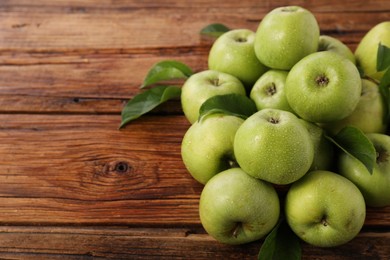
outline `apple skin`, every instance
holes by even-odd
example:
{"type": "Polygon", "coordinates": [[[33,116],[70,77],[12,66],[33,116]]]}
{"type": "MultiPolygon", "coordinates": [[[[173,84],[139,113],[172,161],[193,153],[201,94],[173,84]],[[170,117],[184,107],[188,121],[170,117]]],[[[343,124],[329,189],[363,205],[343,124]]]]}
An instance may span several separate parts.
{"type": "Polygon", "coordinates": [[[250,97],[255,103],[258,110],[266,108],[273,108],[293,112],[293,111],[287,101],[284,90],[285,83],[288,73],[287,71],[277,70],[272,69],[266,72],[257,80],[252,89],[250,93],[250,97]]]}
{"type": "Polygon", "coordinates": [[[359,101],[361,93],[361,80],[359,72],[356,66],[349,60],[333,52],[327,51],[322,51],[311,54],[302,59],[292,68],[287,77],[285,85],[285,91],[288,102],[298,116],[310,122],[321,123],[331,122],[343,119],[352,113],[359,101]]]}
{"type": "Polygon", "coordinates": [[[194,179],[203,184],[207,183],[210,178],[222,171],[231,168],[234,164],[235,160],[233,148],[233,142],[237,130],[244,120],[238,117],[224,114],[211,114],[191,125],[183,137],[181,147],[181,153],[183,162],[187,169],[194,179]]]}
{"type": "Polygon", "coordinates": [[[276,184],[282,185],[291,183],[302,177],[309,169],[313,161],[314,153],[314,146],[312,142],[308,131],[295,115],[290,112],[274,109],[264,109],[257,112],[245,120],[243,124],[237,130],[234,141],[234,151],[237,162],[241,168],[251,176],[276,184]]]}
{"type": "Polygon", "coordinates": [[[380,81],[383,76],[384,71],[378,73],[376,69],[377,61],[377,55],[378,47],[379,43],[388,47],[390,47],[390,21],[386,21],[378,24],[371,28],[365,35],[361,40],[356,49],[354,54],[358,65],[363,71],[364,75],[380,81]]]}
{"type": "Polygon", "coordinates": [[[253,31],[246,29],[236,29],[227,32],[220,36],[214,43],[209,53],[208,60],[208,65],[209,69],[224,72],[237,77],[245,86],[247,90],[250,90],[256,81],[267,69],[257,58],[254,51],[254,42],[255,34],[253,31]]]}
{"type": "Polygon", "coordinates": [[[298,6],[286,6],[276,8],[272,10],[264,16],[257,29],[254,46],[256,55],[262,64],[270,68],[284,70],[289,70],[301,59],[309,54],[317,51],[320,32],[318,23],[315,17],[310,11],[298,6]]]}
{"type": "Polygon", "coordinates": [[[348,59],[356,65],[356,61],[354,53],[352,52],[350,48],[341,41],[339,39],[326,35],[321,35],[319,39],[319,44],[318,51],[331,51],[336,53],[348,59]]]}
{"type": "Polygon", "coordinates": [[[383,119],[385,111],[385,105],[381,96],[378,85],[374,82],[370,80],[366,79],[362,79],[362,91],[360,99],[358,104],[354,111],[350,115],[345,118],[338,121],[322,125],[322,127],[332,134],[337,134],[340,130],[346,126],[351,125],[357,127],[365,133],[385,133],[387,127],[383,119]]]}
{"type": "Polygon", "coordinates": [[[357,187],[345,177],[330,171],[311,171],[298,181],[292,184],[286,195],[285,208],[285,213],[287,222],[296,235],[309,244],[321,247],[332,247],[339,246],[348,242],[354,238],[360,231],[364,224],[366,213],[366,206],[363,196],[357,187]]]}
{"type": "Polygon", "coordinates": [[[271,231],[278,221],[280,213],[280,202],[275,188],[270,184],[266,182],[252,177],[247,174],[240,168],[233,168],[222,172],[215,176],[205,185],[200,197],[199,208],[199,213],[201,222],[207,233],[222,243],[234,245],[248,243],[262,238],[271,231]]]}
{"type": "Polygon", "coordinates": [[[199,114],[199,110],[202,104],[209,98],[216,95],[220,95],[236,93],[237,94],[246,95],[246,89],[239,79],[229,74],[211,70],[206,70],[194,74],[188,78],[182,86],[181,101],[182,109],[186,117],[191,124],[198,120],[199,114]]]}
{"type": "Polygon", "coordinates": [[[318,170],[330,170],[334,167],[335,151],[334,146],[329,140],[325,138],[325,132],[323,128],[313,123],[300,119],[301,123],[306,127],[309,133],[314,146],[314,155],[313,162],[309,170],[309,171],[318,170]]]}
{"type": "Polygon", "coordinates": [[[353,182],[361,191],[366,201],[367,206],[374,207],[381,207],[390,206],[390,136],[383,134],[371,133],[366,135],[373,143],[376,150],[379,156],[378,157],[372,173],[371,175],[362,162],[344,153],[339,156],[338,166],[339,168],[339,173],[353,182]]]}

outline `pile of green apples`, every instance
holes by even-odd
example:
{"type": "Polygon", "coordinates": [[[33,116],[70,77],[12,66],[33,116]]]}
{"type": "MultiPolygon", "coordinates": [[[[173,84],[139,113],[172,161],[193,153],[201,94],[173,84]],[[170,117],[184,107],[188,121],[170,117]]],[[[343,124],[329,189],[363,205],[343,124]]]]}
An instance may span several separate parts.
{"type": "Polygon", "coordinates": [[[319,23],[310,11],[298,6],[287,6],[274,9],[265,15],[260,22],[256,32],[246,29],[236,29],[226,32],[216,39],[210,50],[208,58],[208,69],[194,74],[184,82],[181,94],[183,112],[191,124],[183,138],[181,148],[183,162],[193,178],[204,185],[199,202],[200,220],[205,230],[218,241],[228,244],[239,244],[248,243],[265,237],[283,216],[291,229],[300,239],[314,246],[327,247],[339,246],[352,240],[360,231],[364,224],[366,216],[366,207],[384,207],[390,205],[390,138],[386,133],[387,123],[384,119],[385,106],[377,84],[384,74],[376,71],[378,43],[390,46],[390,21],[378,24],[365,35],[354,52],[342,42],[336,38],[320,34],[319,23]],[[376,162],[371,174],[360,160],[338,149],[327,136],[335,135],[348,126],[353,126],[361,130],[374,146],[377,154],[376,162]],[[238,115],[215,112],[200,118],[199,111],[203,103],[214,96],[230,94],[243,95],[253,101],[257,111],[246,118],[238,115]]]}

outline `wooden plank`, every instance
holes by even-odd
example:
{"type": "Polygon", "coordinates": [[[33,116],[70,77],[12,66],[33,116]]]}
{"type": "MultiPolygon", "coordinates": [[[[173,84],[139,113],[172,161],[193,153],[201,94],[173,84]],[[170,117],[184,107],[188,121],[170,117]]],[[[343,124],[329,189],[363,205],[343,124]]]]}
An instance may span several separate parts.
{"type": "MultiPolygon", "coordinates": [[[[38,224],[76,224],[155,225],[199,225],[198,208],[199,196],[203,187],[193,179],[186,170],[181,160],[180,149],[182,137],[190,125],[183,116],[145,116],[122,130],[118,130],[120,115],[58,115],[0,114],[0,223],[9,224],[33,223],[38,224]]],[[[367,215],[366,226],[388,226],[390,222],[390,207],[379,209],[370,209],[367,215]]]]}
{"type": "Polygon", "coordinates": [[[102,13],[124,11],[129,11],[135,9],[161,9],[161,8],[181,10],[182,9],[202,9],[214,6],[218,6],[218,8],[213,8],[208,12],[216,12],[227,9],[236,10],[249,10],[254,9],[262,11],[266,11],[279,6],[290,5],[300,5],[321,12],[367,12],[381,10],[388,11],[390,8],[387,0],[366,1],[363,6],[360,1],[353,0],[348,0],[341,2],[337,0],[319,1],[306,1],[300,0],[296,1],[288,0],[271,0],[255,1],[251,0],[233,1],[225,1],[221,2],[217,0],[213,0],[207,1],[203,0],[189,1],[183,1],[145,0],[140,2],[135,0],[119,1],[102,0],[97,3],[92,0],[58,0],[54,1],[46,0],[42,0],[38,2],[26,0],[3,0],[0,10],[9,11],[26,11],[31,10],[43,12],[97,12],[102,13]]]}
{"type": "MultiPolygon", "coordinates": [[[[141,91],[139,87],[150,68],[156,63],[163,60],[171,59],[180,61],[186,64],[195,71],[203,70],[207,68],[207,60],[206,55],[190,54],[182,54],[184,55],[152,56],[133,57],[130,55],[98,55],[98,57],[88,57],[86,62],[82,61],[86,58],[82,56],[76,56],[72,58],[73,62],[61,62],[61,59],[67,55],[61,56],[57,58],[56,63],[47,61],[51,58],[43,58],[42,64],[27,64],[23,65],[22,63],[37,62],[37,58],[15,58],[12,65],[8,55],[0,59],[0,64],[4,63],[0,68],[0,95],[18,96],[19,99],[37,96],[44,97],[75,98],[79,100],[83,98],[128,99],[141,91]]],[[[8,106],[13,106],[13,104],[4,100],[8,106]]],[[[20,106],[23,101],[20,102],[14,106],[20,106]]],[[[28,105],[27,99],[24,103],[28,105]]],[[[69,99],[64,101],[69,103],[69,99]]],[[[52,108],[55,109],[55,103],[52,108]]],[[[61,102],[57,105],[61,106],[61,102]]]]}
{"type": "Polygon", "coordinates": [[[132,224],[137,223],[198,223],[197,200],[201,187],[186,172],[181,160],[180,151],[181,138],[189,124],[181,117],[147,117],[123,130],[118,130],[120,116],[68,116],[50,115],[46,116],[36,115],[1,115],[0,132],[0,173],[0,186],[1,206],[0,223],[23,222],[46,222],[87,223],[91,222],[132,224]]]}
{"type": "MultiPolygon", "coordinates": [[[[157,8],[152,11],[147,9],[137,9],[126,12],[108,13],[59,13],[55,15],[44,12],[0,12],[0,51],[19,51],[48,52],[71,51],[83,49],[117,51],[129,53],[142,50],[147,53],[149,49],[160,49],[178,47],[199,46],[202,42],[199,32],[203,27],[211,23],[218,22],[223,23],[233,28],[245,28],[256,30],[259,22],[267,12],[259,12],[255,9],[246,10],[234,9],[227,11],[223,9],[180,9],[174,12],[170,9],[161,9],[157,8]]],[[[381,21],[390,20],[390,12],[386,11],[362,13],[320,13],[314,12],[322,31],[329,34],[344,34],[350,32],[357,32],[362,33],[367,31],[373,26],[381,21]]],[[[346,39],[350,41],[356,42],[356,38],[346,39]]]]}
{"type": "MultiPolygon", "coordinates": [[[[61,258],[72,259],[88,259],[92,258],[117,259],[204,259],[215,258],[219,259],[227,256],[231,259],[255,259],[263,240],[240,246],[230,246],[219,243],[196,227],[170,228],[132,228],[104,227],[49,227],[11,226],[9,227],[0,227],[0,257],[10,259],[32,259],[36,258],[55,259],[61,258]]],[[[390,255],[390,233],[386,231],[378,233],[363,231],[357,237],[347,244],[334,248],[322,248],[310,246],[302,242],[303,252],[303,259],[389,259],[390,255]]]]}
{"type": "MultiPolygon", "coordinates": [[[[207,69],[207,54],[212,41],[204,39],[198,35],[199,28],[190,19],[205,23],[212,23],[211,19],[233,23],[238,27],[242,25],[255,29],[260,18],[249,18],[243,22],[242,18],[243,14],[228,12],[207,13],[207,18],[201,11],[195,12],[190,8],[182,8],[184,20],[173,18],[171,24],[161,22],[161,19],[172,16],[168,7],[161,3],[148,8],[156,8],[156,13],[147,20],[154,26],[161,26],[155,30],[145,30],[139,33],[140,37],[133,37],[135,28],[144,28],[144,9],[134,7],[135,11],[124,12],[114,8],[104,12],[106,16],[101,16],[100,12],[74,14],[65,10],[65,3],[50,3],[47,8],[53,12],[52,7],[61,15],[54,16],[44,12],[29,12],[21,18],[21,14],[35,5],[20,1],[18,5],[7,3],[4,7],[4,23],[0,24],[0,64],[0,108],[7,113],[30,112],[59,113],[111,113],[120,112],[125,102],[139,92],[138,87],[152,64],[163,59],[177,59],[189,65],[196,71],[207,69]],[[175,19],[180,25],[188,24],[190,28],[171,31],[175,19]],[[108,28],[113,21],[122,24],[118,30],[108,28]],[[82,28],[83,32],[75,33],[80,27],[73,24],[86,24],[87,28],[82,28]],[[108,29],[114,32],[114,37],[105,37],[108,29]],[[159,39],[147,39],[151,36],[155,37],[154,31],[159,32],[159,39]],[[181,31],[190,33],[191,37],[183,38],[181,31]],[[124,39],[119,47],[115,35],[124,39]],[[48,23],[49,27],[45,27],[37,20],[42,20],[48,23]],[[31,19],[20,23],[20,19],[31,19]],[[66,35],[67,29],[73,35],[66,35]],[[232,16],[242,21],[232,20],[232,16]],[[130,19],[138,22],[127,22],[130,19]],[[191,13],[184,14],[191,9],[191,13]],[[60,29],[59,24],[65,27],[60,29]],[[105,46],[100,46],[102,42],[105,46]]],[[[388,11],[378,13],[348,13],[342,16],[332,13],[319,13],[321,27],[324,33],[336,36],[354,48],[366,30],[376,22],[390,17],[388,11]]],[[[250,17],[264,15],[253,11],[246,15],[250,17]]],[[[203,3],[194,3],[195,8],[202,8],[203,3]]],[[[76,7],[81,3],[76,1],[69,4],[76,7]]],[[[179,112],[178,106],[174,106],[175,113],[179,112]]]]}
{"type": "MultiPolygon", "coordinates": [[[[86,98],[77,96],[73,97],[60,97],[44,96],[22,95],[0,95],[0,112],[5,113],[19,114],[23,113],[32,114],[40,113],[49,114],[120,114],[123,108],[130,99],[124,98],[125,99],[116,98],[86,98]]],[[[174,115],[183,114],[181,107],[180,99],[178,98],[165,102],[154,109],[148,114],[159,114],[163,115],[168,114],[174,115]]],[[[141,93],[140,89],[139,92],[135,91],[133,95],[141,93]]]]}
{"type": "MultiPolygon", "coordinates": [[[[149,69],[155,62],[167,59],[174,59],[186,63],[196,71],[207,69],[207,53],[213,41],[204,39],[198,35],[199,28],[192,27],[184,31],[192,32],[191,40],[183,39],[179,29],[173,36],[170,25],[158,20],[170,15],[164,8],[157,12],[157,18],[152,15],[150,23],[162,27],[157,30],[161,34],[159,40],[148,40],[150,29],[139,33],[143,37],[138,37],[132,48],[133,39],[127,39],[128,46],[117,46],[114,37],[104,37],[104,39],[95,39],[96,33],[107,34],[101,31],[101,16],[94,13],[75,17],[74,23],[86,24],[93,27],[75,36],[64,34],[54,25],[64,23],[64,27],[72,28],[73,14],[62,14],[62,21],[50,20],[59,19],[44,13],[29,13],[22,19],[32,19],[36,16],[53,24],[53,28],[30,28],[33,22],[26,22],[24,26],[16,26],[14,21],[21,19],[19,12],[4,13],[6,22],[0,24],[0,47],[0,110],[7,113],[29,112],[60,113],[119,113],[127,99],[139,93],[138,87],[149,69]],[[52,42],[53,46],[42,45],[42,40],[49,36],[45,43],[52,42]],[[106,47],[97,45],[92,42],[86,43],[91,40],[108,45],[106,47]],[[147,46],[151,42],[160,46],[147,46]]],[[[323,32],[337,37],[346,42],[353,50],[367,28],[367,23],[361,21],[369,20],[372,26],[375,21],[389,19],[389,13],[373,13],[368,15],[364,13],[353,14],[353,20],[346,14],[345,20],[341,20],[339,14],[320,14],[323,32]]],[[[106,17],[107,21],[133,19],[139,21],[133,26],[141,28],[142,10],[136,14],[120,13],[131,18],[116,16],[109,12],[106,17]]],[[[126,28],[134,25],[130,23],[113,33],[121,37],[133,37],[134,28],[126,28]]],[[[247,24],[255,29],[258,22],[255,18],[247,24]]],[[[198,21],[203,22],[210,18],[200,17],[190,17],[198,21]]],[[[232,21],[228,14],[223,14],[225,21],[232,21]]],[[[176,113],[181,112],[178,105],[171,110],[176,113]]],[[[170,111],[171,106],[164,106],[170,111]]],[[[188,22],[191,27],[194,23],[188,22]]],[[[186,20],[179,23],[185,24],[186,20]]],[[[73,28],[70,32],[74,34],[73,28]]]]}
{"type": "MultiPolygon", "coordinates": [[[[208,236],[200,225],[198,214],[199,197],[202,187],[187,172],[180,158],[180,141],[189,125],[181,114],[179,99],[171,101],[122,130],[118,130],[121,110],[126,101],[140,91],[138,87],[152,64],[162,59],[177,59],[189,65],[196,71],[207,68],[207,54],[213,40],[199,36],[199,29],[213,22],[221,22],[233,28],[248,28],[254,30],[265,13],[277,6],[292,4],[302,5],[314,12],[320,24],[322,33],[338,37],[354,49],[365,32],[380,21],[390,20],[390,7],[387,0],[359,2],[354,0],[306,1],[204,1],[163,1],[61,0],[55,1],[5,0],[0,5],[0,149],[0,259],[170,259],[174,258],[197,259],[255,259],[262,241],[243,246],[233,247],[220,244],[208,236]]],[[[315,248],[304,244],[303,259],[390,259],[390,207],[377,209],[368,208],[365,227],[356,239],[344,246],[328,249],[315,248]]]]}
{"type": "MultiPolygon", "coordinates": [[[[154,56],[149,57],[144,55],[137,57],[130,55],[120,54],[111,56],[106,54],[85,56],[86,55],[37,55],[9,55],[0,56],[0,94],[0,112],[11,113],[76,113],[119,114],[128,100],[143,91],[139,87],[150,68],[157,62],[168,59],[181,61],[189,66],[196,72],[207,68],[206,55],[193,54],[154,56]]],[[[158,107],[155,111],[163,113],[171,113],[175,114],[182,113],[180,100],[174,100],[158,107]]],[[[170,82],[180,86],[184,81],[170,82]]]]}
{"type": "Polygon", "coordinates": [[[71,113],[98,114],[111,114],[109,113],[117,114],[121,111],[124,105],[127,101],[127,99],[99,98],[59,97],[44,96],[22,95],[15,94],[15,95],[9,94],[11,95],[0,95],[0,110],[4,113],[55,113],[62,114],[66,113],[73,114],[71,113]]]}

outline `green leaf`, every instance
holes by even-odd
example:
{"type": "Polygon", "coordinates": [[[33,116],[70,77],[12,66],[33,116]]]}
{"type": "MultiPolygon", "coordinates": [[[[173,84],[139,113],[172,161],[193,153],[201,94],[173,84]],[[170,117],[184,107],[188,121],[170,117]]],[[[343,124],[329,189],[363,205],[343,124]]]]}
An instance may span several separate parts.
{"type": "Polygon", "coordinates": [[[123,108],[122,113],[122,120],[121,124],[119,128],[123,127],[130,122],[138,118],[142,115],[150,111],[159,105],[165,102],[170,99],[177,98],[175,97],[180,97],[181,92],[181,88],[176,86],[157,86],[137,95],[127,103],[127,105],[123,108]]]}
{"type": "Polygon", "coordinates": [[[389,91],[390,83],[390,68],[388,68],[384,74],[379,84],[379,90],[383,100],[384,104],[384,110],[385,108],[384,115],[384,119],[385,124],[388,124],[390,120],[389,121],[390,111],[390,95],[389,91]]]}
{"type": "Polygon", "coordinates": [[[199,121],[206,116],[211,114],[218,113],[222,113],[226,114],[240,117],[244,119],[258,111],[255,104],[251,99],[244,95],[236,94],[227,94],[225,95],[217,95],[210,98],[205,101],[202,105],[199,110],[199,121]]]}
{"type": "Polygon", "coordinates": [[[221,35],[228,31],[230,31],[230,28],[222,24],[218,23],[213,23],[201,29],[200,33],[203,35],[205,35],[217,38],[221,35]]]}
{"type": "Polygon", "coordinates": [[[326,135],[326,139],[327,138],[343,151],[351,156],[352,156],[359,160],[364,164],[368,171],[372,174],[376,159],[376,152],[375,148],[373,144],[360,129],[352,126],[346,126],[336,135],[333,138],[326,135]]]}
{"type": "Polygon", "coordinates": [[[385,70],[390,67],[390,48],[386,46],[379,43],[377,54],[377,67],[376,65],[377,71],[381,71],[385,70]]]}
{"type": "Polygon", "coordinates": [[[168,80],[176,79],[187,78],[193,74],[193,70],[183,63],[177,61],[171,60],[165,60],[154,64],[147,74],[141,86],[141,88],[154,84],[161,81],[168,80]]]}
{"type": "Polygon", "coordinates": [[[359,65],[361,64],[356,64],[356,68],[357,68],[361,78],[364,78],[365,76],[365,74],[363,68],[359,65]]]}
{"type": "Polygon", "coordinates": [[[282,220],[276,225],[272,231],[268,234],[261,247],[258,256],[258,260],[286,260],[284,259],[293,260],[297,260],[301,259],[301,247],[299,238],[295,234],[290,228],[285,220],[282,220]]]}

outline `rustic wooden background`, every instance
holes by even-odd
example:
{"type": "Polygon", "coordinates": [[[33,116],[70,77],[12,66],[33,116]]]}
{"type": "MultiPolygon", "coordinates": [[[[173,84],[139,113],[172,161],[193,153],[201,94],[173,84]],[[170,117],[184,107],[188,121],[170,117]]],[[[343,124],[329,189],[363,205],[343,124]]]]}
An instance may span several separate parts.
{"type": "MultiPolygon", "coordinates": [[[[170,259],[174,258],[197,259],[255,259],[262,241],[242,246],[228,246],[220,244],[208,236],[200,225],[198,214],[198,201],[202,186],[192,179],[186,171],[180,157],[180,142],[189,125],[182,114],[179,100],[169,102],[119,131],[120,113],[127,101],[140,91],[139,86],[150,67],[157,61],[172,59],[184,62],[197,72],[207,67],[207,55],[212,41],[199,35],[200,28],[217,21],[233,28],[248,28],[254,30],[266,12],[280,5],[301,5],[312,11],[318,19],[322,33],[337,37],[354,49],[361,38],[375,24],[390,19],[390,2],[386,0],[275,1],[264,0],[219,1],[215,0],[177,1],[149,0],[145,1],[105,0],[0,0],[0,259],[79,259],[102,258],[125,259],[170,259]]],[[[323,249],[303,245],[304,259],[390,259],[390,207],[378,209],[368,209],[366,224],[359,236],[348,244],[337,248],[323,249]]]]}

